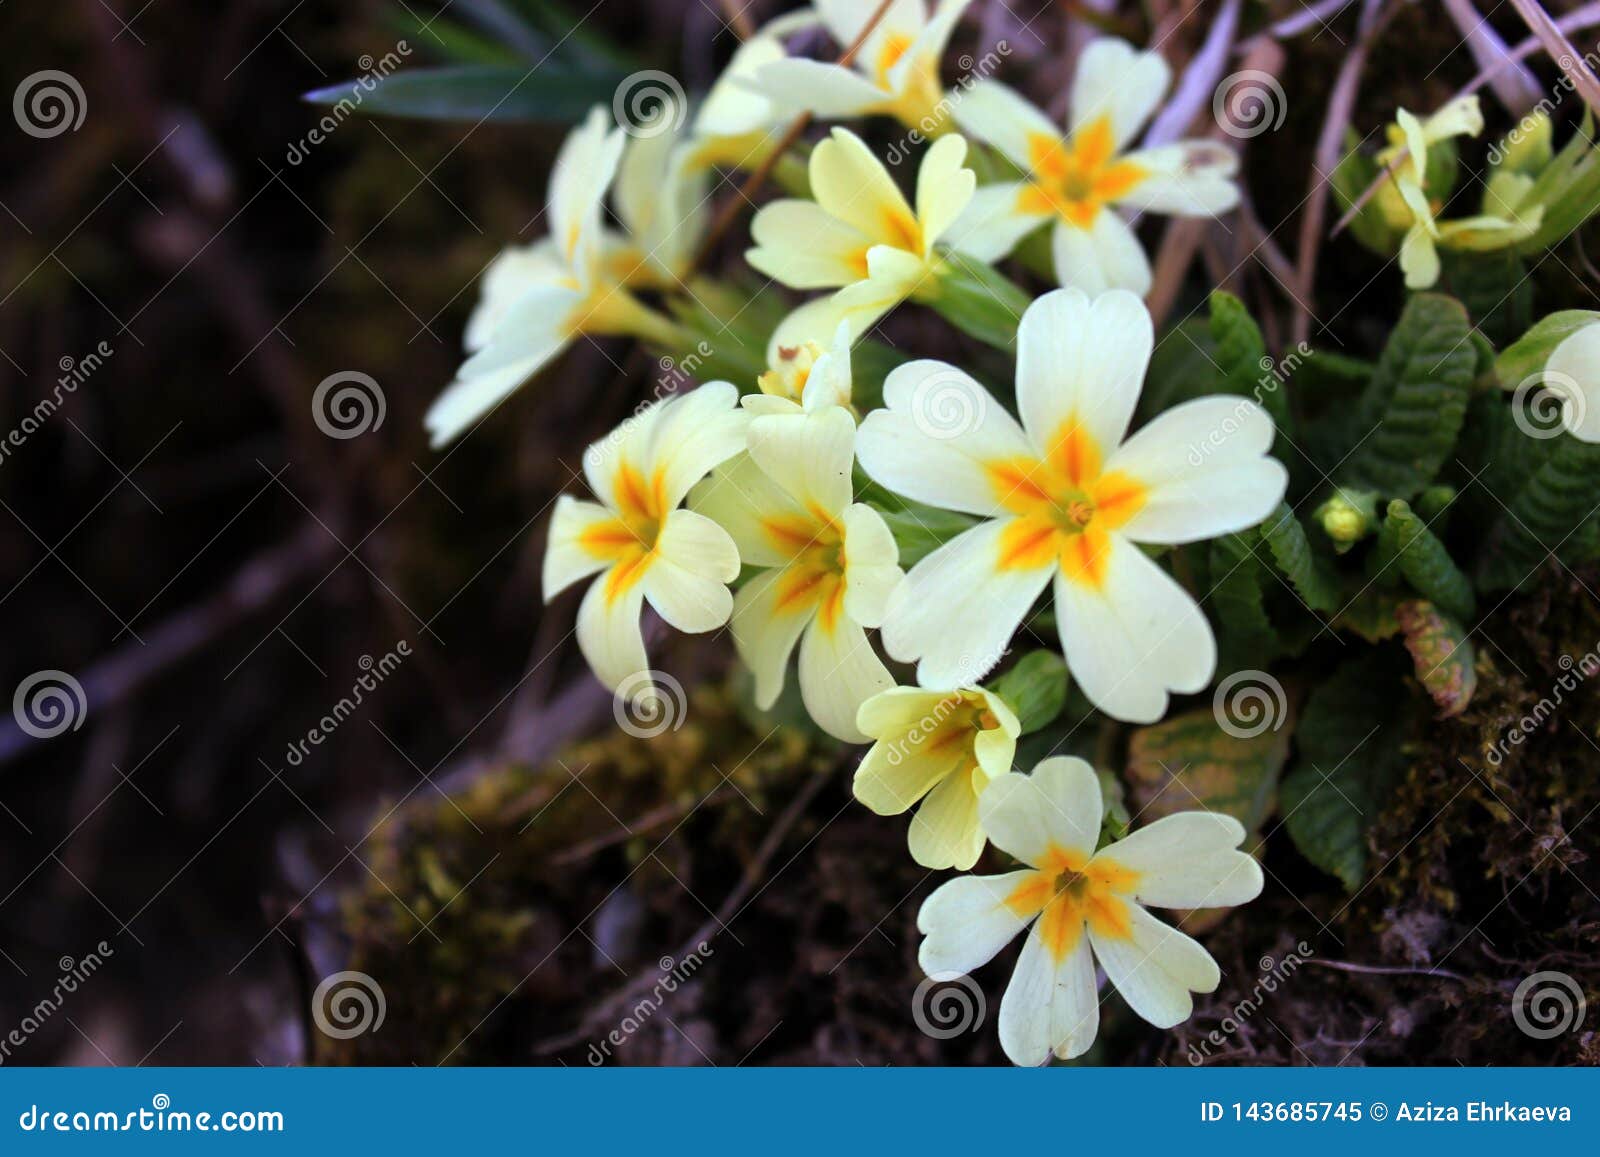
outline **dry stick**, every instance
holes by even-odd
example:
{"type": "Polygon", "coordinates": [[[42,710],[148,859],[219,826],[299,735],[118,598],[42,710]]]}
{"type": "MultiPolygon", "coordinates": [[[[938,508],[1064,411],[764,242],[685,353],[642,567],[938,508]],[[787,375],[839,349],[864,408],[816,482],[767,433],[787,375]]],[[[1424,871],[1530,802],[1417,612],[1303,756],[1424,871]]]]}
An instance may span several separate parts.
{"type": "Polygon", "coordinates": [[[1581,54],[1568,37],[1555,23],[1537,0],[1512,0],[1513,5],[1529,28],[1544,46],[1547,52],[1592,110],[1600,114],[1600,82],[1589,69],[1581,54]]]}
{"type": "MultiPolygon", "coordinates": [[[[195,654],[223,634],[285,595],[300,579],[340,551],[337,543],[321,528],[308,523],[295,537],[243,564],[225,588],[202,603],[178,612],[145,634],[144,645],[132,644],[89,666],[80,679],[88,715],[115,707],[171,666],[195,654]]],[[[6,762],[37,741],[9,718],[0,724],[0,765],[6,762]]]]}
{"type": "MultiPolygon", "coordinates": [[[[814,773],[770,828],[736,887],[730,892],[714,914],[699,926],[671,958],[679,961],[696,952],[698,944],[708,940],[739,912],[788,834],[823,786],[837,774],[837,764],[814,773]]],[[[602,1018],[627,1005],[659,979],[654,973],[646,973],[603,999],[584,1014],[578,1026],[569,1033],[535,1044],[532,1050],[536,1055],[547,1055],[581,1042],[602,1018]]]]}
{"type": "Polygon", "coordinates": [[[734,30],[741,40],[749,40],[756,30],[754,24],[748,13],[748,4],[742,4],[737,0],[721,0],[721,6],[727,16],[729,24],[734,30]]]}
{"type": "MultiPolygon", "coordinates": [[[[703,265],[732,226],[744,205],[752,202],[755,195],[765,183],[779,160],[798,139],[810,122],[810,113],[803,113],[790,125],[777,145],[746,180],[735,196],[727,199],[709,228],[705,240],[690,265],[682,280],[686,280],[703,265]]],[[[883,0],[855,40],[835,62],[841,66],[849,66],[887,12],[894,0],[883,0]]]]}
{"type": "Polygon", "coordinates": [[[1381,24],[1378,18],[1384,6],[1384,0],[1366,0],[1362,9],[1357,42],[1342,62],[1332,90],[1314,158],[1312,178],[1299,234],[1296,302],[1291,329],[1291,342],[1297,346],[1309,338],[1311,319],[1308,303],[1311,299],[1326,210],[1327,195],[1332,173],[1339,162],[1344,130],[1348,126],[1365,61],[1381,24]]]}
{"type": "MultiPolygon", "coordinates": [[[[1544,48],[1543,42],[1536,36],[1530,36],[1509,50],[1504,59],[1478,73],[1453,99],[1469,95],[1493,81],[1502,72],[1544,48]]],[[[1336,236],[1345,229],[1409,153],[1403,148],[1389,166],[1374,179],[1344,214],[1329,235],[1336,236]]],[[[1581,31],[1600,23],[1600,3],[1590,3],[1555,21],[1555,27],[1564,33],[1581,31]]]]}
{"type": "Polygon", "coordinates": [[[1501,103],[1514,114],[1520,115],[1536,104],[1542,96],[1541,86],[1528,68],[1510,57],[1507,45],[1491,25],[1479,15],[1471,0],[1442,0],[1443,6],[1464,37],[1468,48],[1481,71],[1496,67],[1493,89],[1501,103]],[[1505,68],[1496,68],[1504,62],[1505,68]]]}

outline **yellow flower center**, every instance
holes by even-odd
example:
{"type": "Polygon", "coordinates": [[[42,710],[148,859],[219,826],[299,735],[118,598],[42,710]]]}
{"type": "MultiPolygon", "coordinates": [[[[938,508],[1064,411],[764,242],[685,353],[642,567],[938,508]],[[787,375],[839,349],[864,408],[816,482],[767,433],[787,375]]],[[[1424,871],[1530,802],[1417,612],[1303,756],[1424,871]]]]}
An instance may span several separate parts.
{"type": "Polygon", "coordinates": [[[1104,583],[1110,555],[1109,532],[1129,521],[1149,500],[1145,485],[1121,471],[1104,471],[1102,454],[1094,438],[1071,416],[1061,426],[1045,459],[1001,459],[985,464],[999,506],[1017,516],[1008,522],[1001,534],[998,563],[1001,570],[1036,569],[1057,564],[1066,578],[1098,588],[1104,583]]]}
{"type": "Polygon", "coordinates": [[[579,543],[592,554],[613,564],[605,577],[604,596],[608,604],[618,599],[641,579],[655,558],[662,526],[667,515],[664,472],[659,470],[648,480],[631,464],[621,463],[613,476],[613,501],[617,517],[595,523],[581,533],[579,543]]]}
{"type": "Polygon", "coordinates": [[[1131,896],[1138,886],[1139,874],[1102,855],[1092,857],[1052,846],[1041,859],[1034,872],[1024,879],[1004,901],[1019,918],[1040,914],[1040,936],[1055,961],[1063,960],[1077,948],[1086,927],[1104,939],[1126,939],[1132,932],[1131,896]]]}
{"type": "Polygon", "coordinates": [[[848,564],[842,527],[825,511],[813,506],[809,511],[769,516],[763,520],[762,527],[772,544],[791,558],[779,582],[774,608],[777,614],[801,614],[814,611],[821,625],[831,633],[843,614],[844,578],[848,564]]]}
{"type": "Polygon", "coordinates": [[[1142,167],[1131,161],[1117,159],[1109,116],[1102,116],[1086,125],[1066,141],[1049,134],[1031,134],[1028,143],[1030,159],[1029,181],[1019,193],[1018,209],[1026,213],[1057,215],[1082,228],[1091,227],[1102,207],[1125,196],[1148,175],[1142,167]]]}

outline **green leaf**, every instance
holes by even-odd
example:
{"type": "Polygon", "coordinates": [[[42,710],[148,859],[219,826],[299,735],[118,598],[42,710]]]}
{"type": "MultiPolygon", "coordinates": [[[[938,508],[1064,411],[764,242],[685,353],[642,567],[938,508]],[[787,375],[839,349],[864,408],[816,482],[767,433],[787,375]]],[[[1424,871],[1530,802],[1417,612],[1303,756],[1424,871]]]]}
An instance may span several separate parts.
{"type": "Polygon", "coordinates": [[[1393,582],[1402,577],[1415,590],[1450,614],[1464,618],[1470,617],[1475,609],[1475,598],[1471,582],[1455,563],[1440,540],[1403,500],[1396,499],[1389,503],[1371,560],[1375,580],[1393,582]]]}
{"type": "Polygon", "coordinates": [[[440,16],[428,21],[410,12],[400,11],[388,13],[388,22],[405,41],[408,49],[420,46],[431,57],[437,56],[455,64],[496,65],[513,65],[522,57],[511,48],[440,16]]]}
{"type": "Polygon", "coordinates": [[[1442,286],[1459,298],[1482,333],[1495,343],[1503,343],[1528,325],[1531,319],[1533,286],[1523,258],[1510,248],[1488,252],[1443,250],[1441,254],[1442,286]]]}
{"type": "Polygon", "coordinates": [[[1266,409],[1281,435],[1291,433],[1291,419],[1286,392],[1274,372],[1275,364],[1268,354],[1259,328],[1242,302],[1237,297],[1217,289],[1209,296],[1210,316],[1208,328],[1214,344],[1214,359],[1223,376],[1221,392],[1250,397],[1266,409]]]}
{"type": "Polygon", "coordinates": [[[401,71],[380,80],[362,78],[307,93],[303,99],[311,103],[370,114],[442,120],[577,123],[596,103],[608,103],[623,77],[615,73],[576,69],[551,60],[535,71],[519,66],[470,65],[401,71]]]}
{"type": "Polygon", "coordinates": [[[1169,329],[1158,341],[1153,352],[1139,406],[1139,414],[1146,420],[1184,401],[1218,392],[1223,386],[1216,358],[1216,348],[1207,321],[1197,318],[1190,318],[1169,329]]]}
{"type": "Polygon", "coordinates": [[[1270,689],[1272,702],[1249,728],[1231,722],[1226,731],[1210,707],[1182,713],[1155,725],[1136,729],[1128,739],[1127,776],[1136,812],[1144,824],[1177,812],[1202,809],[1227,813],[1240,821],[1248,831],[1256,832],[1273,807],[1280,774],[1287,756],[1290,732],[1282,689],[1273,683],[1270,689]]]}
{"type": "Polygon", "coordinates": [[[1461,624],[1428,601],[1408,599],[1397,608],[1397,615],[1407,648],[1412,657],[1416,676],[1437,705],[1440,719],[1459,715],[1469,703],[1476,688],[1475,652],[1467,633],[1461,624]]]}
{"type": "Polygon", "coordinates": [[[899,499],[899,506],[867,497],[870,505],[879,512],[891,531],[900,550],[899,563],[904,568],[909,568],[953,538],[976,525],[976,520],[965,515],[899,499]]]}
{"type": "Polygon", "coordinates": [[[1416,294],[1409,300],[1360,402],[1361,429],[1374,431],[1358,447],[1347,467],[1349,480],[1390,496],[1410,498],[1431,482],[1455,445],[1470,397],[1476,362],[1467,313],[1458,301],[1436,294],[1416,294]]]}
{"type": "Polygon", "coordinates": [[[1496,374],[1504,387],[1510,389],[1542,375],[1551,353],[1566,337],[1600,320],[1600,313],[1584,310],[1566,310],[1549,314],[1536,323],[1500,354],[1495,363],[1496,374]]]}
{"type": "Polygon", "coordinates": [[[1028,293],[993,267],[976,259],[946,251],[944,268],[926,291],[916,297],[963,332],[997,349],[1014,352],[1017,332],[1021,317],[1033,300],[1028,293]]]}
{"type": "Polygon", "coordinates": [[[1510,501],[1486,537],[1477,572],[1479,583],[1486,590],[1501,590],[1516,586],[1531,576],[1551,553],[1563,558],[1576,557],[1568,552],[1581,546],[1585,537],[1579,533],[1594,511],[1600,488],[1600,445],[1585,443],[1565,433],[1544,443],[1549,449],[1544,459],[1510,501]]]}
{"type": "Polygon", "coordinates": [[[1314,551],[1311,541],[1304,528],[1287,505],[1280,504],[1278,511],[1261,525],[1260,532],[1278,568],[1290,582],[1306,605],[1313,610],[1329,614],[1337,610],[1341,602],[1338,579],[1330,560],[1314,551]]]}
{"type": "Polygon", "coordinates": [[[1210,602],[1223,629],[1219,634],[1220,667],[1262,666],[1283,651],[1283,644],[1266,613],[1264,583],[1268,580],[1263,563],[1253,548],[1259,537],[1259,531],[1252,529],[1211,540],[1208,560],[1210,579],[1210,602]]]}
{"type": "Polygon", "coordinates": [[[1035,732],[1048,725],[1059,715],[1067,697],[1068,679],[1066,664],[1060,655],[1044,650],[1034,650],[1023,656],[1008,670],[987,685],[987,689],[996,694],[1012,708],[1020,723],[1023,735],[1035,732]]]}
{"type": "Polygon", "coordinates": [[[1367,832],[1384,809],[1407,764],[1404,746],[1410,732],[1410,710],[1403,684],[1390,655],[1373,650],[1346,663],[1310,694],[1295,734],[1297,753],[1293,768],[1283,780],[1279,798],[1285,826],[1298,849],[1316,866],[1338,877],[1352,893],[1360,887],[1367,874],[1367,832]]]}

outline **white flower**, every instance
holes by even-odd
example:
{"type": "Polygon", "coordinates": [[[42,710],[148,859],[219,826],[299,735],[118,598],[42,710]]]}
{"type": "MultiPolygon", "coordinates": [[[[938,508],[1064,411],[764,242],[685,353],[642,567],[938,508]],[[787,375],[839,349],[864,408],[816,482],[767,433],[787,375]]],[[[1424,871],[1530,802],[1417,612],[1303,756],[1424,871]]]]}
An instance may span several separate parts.
{"type": "Polygon", "coordinates": [[[1600,443],[1600,322],[1586,326],[1564,338],[1551,354],[1547,362],[1544,378],[1545,385],[1561,396],[1563,425],[1573,436],[1586,443],[1600,443]]]}
{"type": "Polygon", "coordinates": [[[680,289],[704,236],[710,211],[706,174],[690,167],[690,151],[677,131],[666,131],[629,138],[616,174],[612,201],[627,234],[618,238],[608,234],[604,257],[611,280],[616,284],[666,290],[680,289]]]}
{"type": "Polygon", "coordinates": [[[987,842],[979,821],[978,803],[983,790],[996,777],[1010,772],[1021,725],[1013,712],[997,695],[977,687],[943,691],[898,686],[877,694],[862,705],[856,719],[859,730],[875,741],[854,773],[853,790],[857,799],[878,815],[899,815],[921,802],[909,829],[908,844],[914,860],[925,867],[971,869],[987,842]]]}
{"type": "Polygon", "coordinates": [[[979,801],[980,821],[991,842],[1029,867],[999,876],[965,876],[944,884],[921,906],[917,927],[925,934],[918,961],[930,977],[969,973],[988,961],[1023,929],[1032,925],[999,1009],[999,1035],[1004,1052],[1017,1065],[1040,1065],[1053,1053],[1065,1060],[1084,1054],[1097,1036],[1099,1006],[1095,962],[1138,1015],[1161,1029],[1179,1025],[1192,1014],[1192,992],[1214,992],[1221,976],[1215,961],[1197,941],[1157,920],[1144,907],[1212,908],[1242,904],[1259,895],[1264,880],[1255,859],[1237,849],[1246,832],[1233,817],[1211,812],[1183,812],[1163,818],[1096,852],[1102,817],[1101,791],[1094,771],[1081,759],[1059,756],[1040,763],[1031,776],[1005,775],[991,783],[979,801]]]}
{"type": "Polygon", "coordinates": [[[1275,432],[1267,413],[1247,398],[1220,396],[1189,401],[1162,414],[1125,441],[1152,347],[1152,321],[1140,299],[1117,289],[1093,300],[1075,289],[1051,291],[1028,307],[1019,327],[1016,384],[1020,425],[971,377],[944,362],[914,361],[898,367],[885,381],[885,408],[870,413],[861,426],[858,451],[863,468],[878,483],[916,501],[985,518],[916,564],[893,597],[881,633],[890,656],[919,661],[918,679],[925,686],[948,687],[992,668],[1040,594],[1052,584],[1060,638],[1071,675],[1096,706],[1119,719],[1152,723],[1165,712],[1169,691],[1197,692],[1211,680],[1216,657],[1213,633],[1193,598],[1136,544],[1182,544],[1254,526],[1276,508],[1288,482],[1284,466],[1267,456],[1275,432]],[[930,408],[955,396],[967,420],[954,429],[930,408]]]}
{"type": "Polygon", "coordinates": [[[472,356],[458,369],[457,378],[434,402],[424,419],[434,448],[444,445],[490,411],[581,334],[631,334],[670,344],[677,332],[667,319],[644,306],[623,287],[607,260],[608,240],[603,225],[604,199],[622,156],[626,134],[610,128],[604,109],[598,108],[563,143],[551,175],[547,208],[550,237],[533,245],[505,250],[489,266],[484,276],[481,301],[468,322],[465,345],[472,356]]]}
{"type": "Polygon", "coordinates": [[[593,444],[584,455],[584,474],[597,502],[564,495],[557,501],[550,528],[542,581],[546,603],[571,584],[597,574],[578,611],[576,631],[580,649],[601,682],[614,691],[627,682],[638,687],[641,699],[653,693],[648,680],[635,678],[648,669],[640,620],[644,600],[671,626],[691,634],[712,630],[726,623],[734,603],[728,586],[738,575],[741,559],[734,543],[716,522],[678,506],[705,474],[743,449],[748,416],[736,406],[737,389],[727,382],[711,382],[688,393],[650,404],[607,438],[593,444]]]}
{"type": "Polygon", "coordinates": [[[898,303],[922,291],[931,293],[944,259],[935,252],[935,244],[965,208],[975,188],[975,175],[963,166],[967,145],[960,136],[945,136],[930,147],[919,166],[914,210],[887,171],[857,135],[838,127],[812,151],[808,170],[814,201],[787,198],[764,205],[751,222],[756,247],[746,253],[752,267],[795,289],[839,288],[833,295],[804,304],[780,323],[769,345],[769,363],[778,349],[833,334],[841,321],[847,321],[853,341],[898,303]]]}
{"type": "Polygon", "coordinates": [[[1139,240],[1115,206],[1182,216],[1215,216],[1237,205],[1237,157],[1217,142],[1194,140],[1128,153],[1123,151],[1160,103],[1170,81],[1169,68],[1156,52],[1138,53],[1122,40],[1103,39],[1092,42],[1081,54],[1072,90],[1066,136],[1040,111],[1004,84],[988,80],[975,85],[953,111],[962,129],[992,145],[1025,172],[1026,180],[982,186],[950,236],[953,246],[989,263],[1007,255],[1022,238],[1046,221],[1055,221],[1052,238],[1055,272],[1060,284],[1096,293],[1122,287],[1144,296],[1151,288],[1152,268],[1139,240]]]}
{"type": "Polygon", "coordinates": [[[690,146],[690,164],[699,168],[724,165],[740,168],[757,168],[782,137],[776,130],[793,120],[795,114],[779,104],[755,85],[755,78],[763,67],[786,58],[782,37],[819,23],[817,13],[804,10],[771,21],[738,46],[724,71],[706,95],[693,122],[690,146]]]}
{"type": "MultiPolygon", "coordinates": [[[[897,118],[906,125],[934,135],[942,130],[943,118],[938,113],[944,92],[939,73],[940,59],[959,19],[972,0],[938,0],[930,16],[925,0],[892,0],[885,14],[865,40],[849,66],[798,58],[783,59],[763,65],[755,74],[755,82],[779,107],[831,119],[883,114],[897,118]]],[[[815,10],[840,46],[854,45],[879,5],[868,0],[815,0],[815,10]]]]}
{"type": "Polygon", "coordinates": [[[749,422],[748,455],[738,456],[693,491],[690,507],[727,531],[745,564],[765,568],[745,583],[735,599],[730,627],[739,655],[755,674],[757,705],[768,708],[781,691],[790,654],[799,643],[799,686],[808,712],[824,731],[847,742],[866,742],[855,721],[861,703],[894,683],[863,631],[880,624],[890,592],[902,579],[896,542],[880,515],[867,505],[853,502],[854,421],[845,409],[832,407],[811,413],[762,415],[749,422]]]}
{"type": "Polygon", "coordinates": [[[808,412],[835,406],[850,409],[852,399],[852,380],[849,323],[841,320],[829,348],[824,349],[812,340],[799,345],[778,347],[773,365],[756,379],[761,393],[743,396],[740,403],[753,413],[764,414],[808,412]]]}

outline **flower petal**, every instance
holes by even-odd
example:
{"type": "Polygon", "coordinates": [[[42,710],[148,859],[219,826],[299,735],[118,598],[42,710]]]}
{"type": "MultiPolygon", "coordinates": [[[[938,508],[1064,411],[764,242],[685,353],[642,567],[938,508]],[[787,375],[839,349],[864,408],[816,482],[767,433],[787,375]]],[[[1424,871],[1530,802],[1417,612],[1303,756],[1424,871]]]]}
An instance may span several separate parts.
{"type": "Polygon", "coordinates": [[[1023,430],[989,392],[964,371],[941,361],[917,360],[896,367],[884,382],[885,408],[871,411],[861,425],[856,450],[863,469],[876,481],[899,494],[941,508],[988,516],[1001,510],[1000,497],[987,464],[1036,456],[1023,430]]]}
{"type": "Polygon", "coordinates": [[[1097,1036],[1099,1001],[1089,940],[1080,927],[1065,954],[1058,957],[1047,939],[1043,916],[1031,929],[1001,1002],[998,1027],[1001,1045],[1009,1059],[1019,1066],[1039,1066],[1054,1052],[1064,1058],[1076,1057],[1087,1051],[1097,1036]]]}
{"type": "Polygon", "coordinates": [[[1563,396],[1562,419],[1565,426],[1575,437],[1585,442],[1600,442],[1600,324],[1591,324],[1569,335],[1554,350],[1547,361],[1544,380],[1547,387],[1563,396]]]}
{"type": "Polygon", "coordinates": [[[649,687],[648,681],[635,678],[649,670],[640,621],[644,591],[643,583],[636,581],[622,585],[620,590],[608,581],[609,573],[589,586],[579,608],[576,624],[576,635],[580,650],[599,681],[614,692],[625,683],[637,684],[637,694],[643,695],[649,687]]]}
{"type": "Polygon", "coordinates": [[[953,107],[954,118],[963,131],[991,145],[1025,172],[1032,168],[1034,161],[1032,142],[1037,137],[1059,142],[1063,133],[1043,112],[1014,90],[1000,82],[985,79],[972,86],[953,107]]]}
{"type": "Polygon", "coordinates": [[[976,175],[964,166],[967,150],[966,141],[958,135],[950,134],[940,138],[928,149],[919,166],[916,190],[916,212],[922,235],[921,256],[929,255],[935,242],[942,238],[972,200],[976,186],[976,175]]]}
{"type": "Polygon", "coordinates": [[[844,610],[851,619],[869,628],[877,628],[886,616],[889,598],[905,576],[898,563],[899,549],[891,531],[880,514],[864,503],[855,503],[846,508],[841,519],[844,530],[845,585],[844,610]]]}
{"type": "MultiPolygon", "coordinates": [[[[852,785],[856,799],[876,814],[886,816],[903,814],[948,777],[961,771],[960,753],[947,748],[942,748],[924,740],[920,732],[914,735],[910,729],[917,724],[909,724],[893,733],[875,732],[879,737],[857,768],[852,785]]],[[[858,727],[863,721],[864,709],[888,692],[881,692],[863,704],[863,711],[858,712],[858,727]]]]}
{"type": "Polygon", "coordinates": [[[921,253],[922,247],[913,243],[918,229],[915,215],[888,171],[861,139],[846,129],[837,128],[813,150],[809,168],[813,195],[817,203],[832,216],[847,223],[874,242],[921,253]]]}
{"type": "Polygon", "coordinates": [[[656,546],[656,558],[642,576],[646,598],[669,625],[686,633],[702,633],[726,624],[733,608],[733,598],[727,584],[737,578],[740,568],[739,552],[727,532],[710,519],[689,510],[673,510],[664,521],[656,546]]]}
{"type": "Polygon", "coordinates": [[[959,765],[953,772],[942,779],[923,799],[911,822],[908,835],[908,847],[915,862],[926,868],[968,870],[976,863],[986,843],[978,818],[979,793],[974,786],[974,769],[959,765]]]}
{"type": "Polygon", "coordinates": [[[1056,611],[1064,652],[1072,677],[1096,706],[1119,720],[1152,724],[1165,713],[1169,691],[1193,693],[1207,686],[1216,667],[1216,646],[1211,630],[1198,605],[1178,583],[1134,545],[1116,535],[1109,535],[1099,586],[1057,574],[1054,585],[1056,611]]]}
{"type": "Polygon", "coordinates": [[[620,128],[612,129],[607,111],[599,105],[592,109],[583,124],[568,135],[556,157],[550,179],[547,205],[550,223],[550,233],[569,268],[580,274],[590,268],[597,257],[603,216],[603,200],[617,170],[627,137],[620,128]]]}
{"type": "Polygon", "coordinates": [[[878,87],[854,70],[834,63],[791,57],[763,65],[756,73],[753,82],[774,105],[790,114],[804,112],[826,119],[848,118],[867,114],[891,99],[892,94],[878,87]]]}
{"type": "Polygon", "coordinates": [[[918,953],[919,964],[929,976],[952,976],[970,973],[986,963],[1025,927],[1035,912],[1017,913],[1005,900],[1038,875],[1029,868],[996,876],[963,876],[944,883],[927,898],[918,913],[917,927],[925,936],[918,953]]]}
{"type": "Polygon", "coordinates": [[[1019,198],[1026,185],[1019,182],[1007,182],[979,187],[967,207],[950,229],[947,240],[954,249],[982,261],[993,263],[1008,255],[1022,239],[1050,219],[1049,215],[1023,211],[1019,198]]]}
{"type": "Polygon", "coordinates": [[[1000,661],[1018,627],[1048,583],[1054,566],[1029,569],[1002,569],[999,564],[1006,522],[990,521],[964,532],[920,561],[891,595],[881,634],[888,654],[904,662],[918,660],[917,679],[924,686],[952,687],[974,684],[1000,661]]]}
{"type": "Polygon", "coordinates": [[[744,449],[750,416],[738,406],[738,389],[728,382],[714,380],[660,404],[659,418],[648,427],[639,467],[646,478],[661,474],[665,509],[676,507],[694,486],[712,470],[744,449]]]}
{"type": "Polygon", "coordinates": [[[1070,123],[1074,133],[1103,116],[1110,118],[1114,147],[1120,150],[1137,134],[1164,97],[1171,78],[1170,69],[1160,55],[1154,52],[1138,52],[1126,42],[1116,38],[1102,38],[1091,42],[1080,54],[1070,100],[1070,123]]]}
{"type": "Polygon", "coordinates": [[[784,598],[789,573],[780,566],[757,574],[744,584],[735,597],[729,628],[739,657],[751,670],[755,679],[755,703],[764,710],[776,701],[784,684],[789,658],[802,632],[816,614],[815,602],[800,603],[784,598]]]}
{"type": "Polygon", "coordinates": [[[856,727],[858,708],[875,694],[894,685],[894,679],[873,650],[861,626],[843,615],[828,625],[819,614],[806,629],[800,643],[799,674],[802,699],[813,720],[827,733],[847,743],[867,743],[869,738],[856,727]]]}
{"type": "Polygon", "coordinates": [[[1212,956],[1192,938],[1162,923],[1136,904],[1127,904],[1130,930],[1126,937],[1108,935],[1091,923],[1089,935],[1095,954],[1109,979],[1136,1013],[1158,1028],[1171,1028],[1186,1021],[1193,1012],[1191,992],[1214,992],[1221,974],[1212,956]]]}
{"type": "Polygon", "coordinates": [[[802,508],[837,518],[851,502],[856,428],[850,414],[840,407],[810,413],[760,416],[748,423],[749,456],[802,508]]]}
{"type": "Polygon", "coordinates": [[[794,557],[793,543],[786,537],[776,536],[770,528],[809,517],[788,492],[783,489],[746,454],[739,454],[721,466],[692,490],[689,499],[689,508],[715,522],[727,532],[735,543],[743,564],[765,567],[782,567],[794,557]]]}
{"type": "Polygon", "coordinates": [[[1065,220],[1058,221],[1052,235],[1053,266],[1061,286],[1078,288],[1092,295],[1099,295],[1111,289],[1125,289],[1143,298],[1153,285],[1153,272],[1142,245],[1131,227],[1113,210],[1106,208],[1098,213],[1089,229],[1085,230],[1065,220]]]}
{"type": "Polygon", "coordinates": [[[746,252],[746,260],[756,269],[787,287],[798,289],[834,288],[854,283],[866,275],[866,252],[873,241],[854,227],[829,214],[814,202],[794,199],[773,201],[760,209],[752,220],[751,235],[757,246],[746,252]]]}
{"type": "Polygon", "coordinates": [[[1055,756],[1041,762],[1029,776],[1013,773],[993,778],[980,799],[980,822],[991,843],[1025,863],[1038,866],[1052,850],[1075,853],[1086,860],[1092,856],[1100,833],[1103,803],[1098,777],[1088,763],[1074,756],[1055,756]]]}
{"type": "Polygon", "coordinates": [[[546,604],[564,589],[610,566],[613,560],[608,554],[595,552],[584,544],[584,533],[616,520],[611,511],[596,503],[577,499],[565,494],[558,497],[550,523],[542,569],[541,586],[546,604]]]}
{"type": "Polygon", "coordinates": [[[1163,817],[1103,850],[1101,856],[1139,874],[1133,895],[1142,903],[1165,908],[1195,908],[1235,906],[1257,898],[1263,887],[1262,869],[1253,857],[1237,849],[1246,836],[1245,828],[1233,817],[1217,812],[1187,811],[1163,817]]]}
{"type": "Polygon", "coordinates": [[[1280,462],[1266,456],[1274,437],[1274,423],[1264,409],[1249,399],[1227,395],[1193,399],[1161,414],[1124,443],[1108,459],[1105,470],[1124,473],[1144,487],[1144,504],[1118,531],[1134,542],[1177,544],[1212,538],[1259,524],[1277,508],[1287,487],[1287,471],[1280,462]]]}
{"type": "Polygon", "coordinates": [[[1238,170],[1238,157],[1232,150],[1217,142],[1198,140],[1177,143],[1131,154],[1126,159],[1147,174],[1116,202],[1122,205],[1184,217],[1207,217],[1219,215],[1236,207],[1239,200],[1239,190],[1234,180],[1238,170]]]}
{"type": "Polygon", "coordinates": [[[1051,291],[1036,300],[1024,313],[1018,332],[1017,379],[1018,409],[1031,442],[1042,457],[1053,454],[1069,436],[1088,434],[1100,455],[1106,455],[1121,442],[1139,397],[1154,341],[1149,312],[1135,294],[1113,290],[1092,299],[1077,289],[1051,291]]]}
{"type": "Polygon", "coordinates": [[[897,281],[875,281],[870,278],[848,286],[830,295],[804,303],[788,314],[775,330],[768,343],[767,358],[769,365],[775,361],[781,348],[804,345],[807,341],[824,342],[844,323],[853,344],[902,300],[904,286],[897,281]]]}

